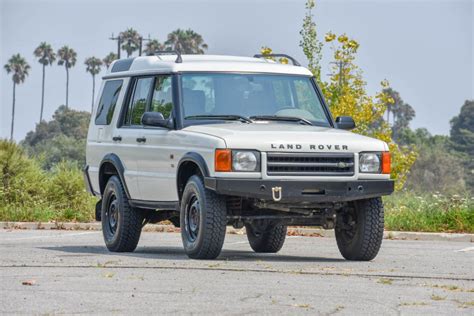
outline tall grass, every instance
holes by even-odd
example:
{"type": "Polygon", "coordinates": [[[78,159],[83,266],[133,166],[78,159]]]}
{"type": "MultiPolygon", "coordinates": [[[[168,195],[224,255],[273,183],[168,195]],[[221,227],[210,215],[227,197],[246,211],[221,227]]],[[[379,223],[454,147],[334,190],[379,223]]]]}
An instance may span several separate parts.
{"type": "Polygon", "coordinates": [[[85,189],[81,170],[75,165],[64,162],[59,163],[50,171],[44,171],[35,160],[29,158],[19,146],[11,142],[0,140],[0,221],[93,221],[95,198],[88,194],[85,189]]]}
{"type": "Polygon", "coordinates": [[[437,232],[457,232],[474,233],[474,197],[467,195],[456,195],[430,194],[418,195],[408,192],[398,192],[393,195],[384,198],[385,210],[385,227],[387,230],[408,231],[437,232]]]}

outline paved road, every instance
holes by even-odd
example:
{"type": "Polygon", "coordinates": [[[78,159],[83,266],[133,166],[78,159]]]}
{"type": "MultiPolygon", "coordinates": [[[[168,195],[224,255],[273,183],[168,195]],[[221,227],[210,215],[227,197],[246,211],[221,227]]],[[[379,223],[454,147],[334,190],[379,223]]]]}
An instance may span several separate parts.
{"type": "Polygon", "coordinates": [[[196,261],[187,259],[181,248],[180,235],[175,233],[144,233],[136,252],[129,254],[114,254],[107,252],[103,245],[101,232],[73,231],[37,231],[0,230],[0,314],[16,313],[79,313],[84,314],[99,313],[136,314],[140,313],[219,314],[341,314],[345,315],[362,314],[474,314],[474,244],[458,242],[403,241],[385,240],[378,257],[372,262],[348,262],[340,258],[334,238],[289,237],[282,251],[275,255],[253,254],[244,235],[228,235],[222,255],[215,261],[196,261]],[[34,285],[22,285],[26,281],[34,285]]]}

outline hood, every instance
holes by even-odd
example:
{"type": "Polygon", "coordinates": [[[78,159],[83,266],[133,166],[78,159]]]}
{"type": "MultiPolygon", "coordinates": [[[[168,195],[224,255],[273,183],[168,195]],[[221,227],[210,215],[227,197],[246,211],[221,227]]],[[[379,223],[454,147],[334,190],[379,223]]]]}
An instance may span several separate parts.
{"type": "Polygon", "coordinates": [[[187,127],[183,130],[215,136],[221,138],[225,141],[228,148],[237,149],[255,149],[260,151],[309,152],[339,152],[384,151],[389,150],[385,142],[372,138],[346,131],[332,128],[302,125],[292,123],[280,122],[259,122],[248,124],[237,122],[226,122],[226,123],[195,125],[187,127]]]}

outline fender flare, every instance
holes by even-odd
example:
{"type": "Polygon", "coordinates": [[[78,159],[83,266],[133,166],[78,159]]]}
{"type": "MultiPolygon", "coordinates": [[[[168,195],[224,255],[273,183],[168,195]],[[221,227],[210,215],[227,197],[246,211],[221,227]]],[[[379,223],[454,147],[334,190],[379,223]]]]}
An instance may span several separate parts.
{"type": "Polygon", "coordinates": [[[122,162],[116,154],[110,153],[106,155],[105,155],[100,164],[99,169],[99,187],[101,191],[101,195],[103,193],[103,189],[101,189],[106,187],[106,183],[102,182],[104,181],[102,176],[104,171],[102,166],[106,163],[108,163],[112,164],[117,171],[120,180],[124,187],[124,189],[128,199],[130,199],[131,198],[125,181],[124,175],[124,171],[125,169],[122,162]]]}
{"type": "Polygon", "coordinates": [[[181,168],[183,164],[187,162],[191,162],[197,165],[203,177],[205,178],[209,177],[209,169],[205,160],[199,153],[193,152],[188,152],[181,158],[178,164],[176,176],[176,185],[177,191],[179,196],[181,196],[180,183],[179,184],[180,179],[180,175],[182,168],[181,168]]]}

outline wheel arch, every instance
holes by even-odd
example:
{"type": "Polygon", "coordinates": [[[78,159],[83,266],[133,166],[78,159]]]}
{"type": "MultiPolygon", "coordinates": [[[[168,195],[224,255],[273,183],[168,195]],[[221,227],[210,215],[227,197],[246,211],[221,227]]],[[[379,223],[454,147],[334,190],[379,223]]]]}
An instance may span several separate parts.
{"type": "Polygon", "coordinates": [[[99,187],[101,195],[102,195],[105,189],[108,180],[111,176],[116,175],[118,176],[121,182],[124,187],[126,195],[130,200],[130,195],[125,181],[124,174],[125,169],[121,160],[116,154],[112,153],[105,155],[100,164],[99,171],[99,187]]]}
{"type": "Polygon", "coordinates": [[[178,168],[176,180],[177,182],[177,193],[180,200],[185,186],[189,178],[193,175],[197,174],[204,178],[209,176],[209,170],[206,162],[204,158],[199,154],[195,152],[188,152],[181,158],[178,164],[178,168]]]}

